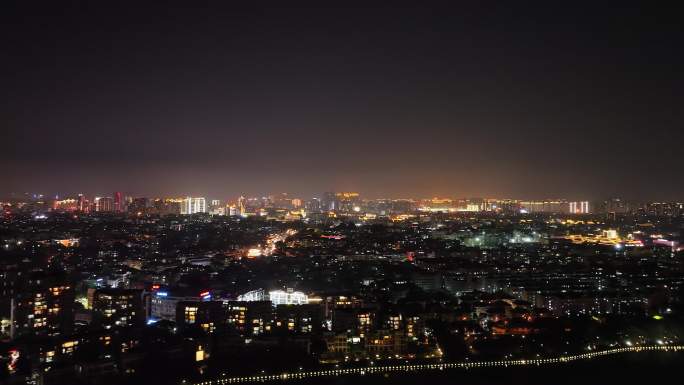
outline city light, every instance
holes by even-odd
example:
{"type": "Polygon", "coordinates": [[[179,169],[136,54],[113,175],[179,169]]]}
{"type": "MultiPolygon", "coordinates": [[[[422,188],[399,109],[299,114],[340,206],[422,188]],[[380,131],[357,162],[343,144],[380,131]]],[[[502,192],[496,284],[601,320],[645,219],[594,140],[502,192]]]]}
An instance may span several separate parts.
{"type": "Polygon", "coordinates": [[[398,4],[216,2],[169,4],[81,1],[74,5],[53,1],[48,8],[26,1],[2,8],[4,34],[2,126],[0,202],[0,384],[143,384],[216,385],[270,383],[345,384],[539,383],[620,384],[677,375],[684,346],[684,189],[682,145],[684,130],[681,11],[668,3],[538,5],[496,2],[417,2],[398,4]]]}
{"type": "Polygon", "coordinates": [[[308,303],[308,297],[304,293],[296,291],[289,291],[275,290],[269,292],[269,300],[275,305],[299,305],[308,303]]]}
{"type": "Polygon", "coordinates": [[[664,345],[654,345],[620,348],[596,351],[587,353],[546,358],[537,358],[509,360],[451,362],[428,364],[397,364],[384,366],[372,365],[365,367],[340,368],[267,375],[262,374],[250,376],[228,377],[195,383],[192,385],[219,385],[237,383],[251,383],[290,380],[297,380],[311,378],[361,375],[379,373],[406,372],[416,372],[436,370],[444,370],[505,367],[555,365],[562,363],[568,363],[581,360],[588,360],[617,354],[649,352],[657,351],[666,352],[678,352],[684,350],[684,345],[662,346],[664,345]]]}

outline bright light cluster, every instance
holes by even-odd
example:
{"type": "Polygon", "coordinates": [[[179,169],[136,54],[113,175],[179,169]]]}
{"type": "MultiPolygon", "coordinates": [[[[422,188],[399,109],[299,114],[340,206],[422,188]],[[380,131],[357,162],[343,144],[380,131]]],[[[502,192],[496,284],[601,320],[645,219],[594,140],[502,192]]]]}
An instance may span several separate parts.
{"type": "Polygon", "coordinates": [[[281,305],[302,305],[308,303],[308,296],[302,292],[296,291],[288,291],[277,290],[269,292],[269,298],[274,306],[281,305]]]}

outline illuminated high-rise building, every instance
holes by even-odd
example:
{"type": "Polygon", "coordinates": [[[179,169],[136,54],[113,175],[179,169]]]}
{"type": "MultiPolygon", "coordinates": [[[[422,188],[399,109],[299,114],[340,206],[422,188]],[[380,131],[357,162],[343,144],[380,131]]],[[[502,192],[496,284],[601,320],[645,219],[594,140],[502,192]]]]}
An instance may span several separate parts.
{"type": "MultiPolygon", "coordinates": [[[[292,199],[288,197],[288,193],[282,193],[277,196],[278,197],[273,197],[272,200],[272,207],[280,208],[289,209],[293,208],[292,201],[292,199]]],[[[268,207],[270,206],[266,206],[264,207],[268,207]]]]}
{"type": "Polygon", "coordinates": [[[129,203],[127,208],[129,212],[136,214],[139,213],[146,213],[149,205],[149,199],[144,197],[139,197],[137,198],[133,198],[130,203],[129,203]]]}
{"type": "Polygon", "coordinates": [[[237,207],[232,205],[227,208],[228,210],[228,215],[232,216],[236,216],[239,215],[239,212],[237,207]]]}
{"type": "Polygon", "coordinates": [[[52,206],[53,210],[70,212],[78,210],[78,200],[72,198],[63,199],[59,200],[59,199],[54,200],[52,206]]]}
{"type": "Polygon", "coordinates": [[[55,336],[68,334],[73,327],[74,307],[75,296],[73,288],[64,275],[52,275],[42,272],[35,272],[19,285],[19,289],[11,299],[10,330],[10,336],[14,338],[20,335],[28,335],[55,336]]]}
{"type": "Polygon", "coordinates": [[[587,201],[584,201],[580,202],[580,209],[582,213],[590,213],[589,204],[589,202],[587,201]]]}
{"type": "Polygon", "coordinates": [[[310,212],[320,212],[322,207],[322,204],[320,199],[316,198],[312,198],[311,200],[307,201],[305,205],[305,209],[310,212]]]}
{"type": "Polygon", "coordinates": [[[215,200],[211,200],[209,207],[209,213],[213,215],[225,215],[226,211],[226,207],[222,204],[221,200],[219,200],[213,199],[215,200]]]}
{"type": "Polygon", "coordinates": [[[581,201],[579,202],[570,202],[568,203],[569,207],[569,210],[568,210],[570,214],[585,214],[589,213],[589,202],[587,201],[581,201]]]}
{"type": "Polygon", "coordinates": [[[186,215],[199,213],[203,213],[207,212],[206,205],[206,201],[204,197],[187,197],[182,201],[181,208],[181,214],[186,215]]]}
{"type": "Polygon", "coordinates": [[[274,290],[269,292],[269,299],[273,304],[274,306],[281,305],[300,305],[308,303],[308,296],[301,292],[288,288],[288,291],[278,290],[274,290]]]}
{"type": "Polygon", "coordinates": [[[179,199],[167,198],[165,199],[156,199],[153,204],[153,206],[157,213],[161,215],[168,215],[170,214],[175,215],[180,214],[184,199],[179,199]]]}
{"type": "Polygon", "coordinates": [[[569,207],[567,201],[559,199],[554,200],[532,201],[520,201],[520,208],[530,213],[563,213],[567,212],[569,207]]]}
{"type": "Polygon", "coordinates": [[[123,197],[121,192],[115,192],[114,195],[114,211],[117,212],[123,212],[124,210],[124,204],[123,197]]]}
{"type": "Polygon", "coordinates": [[[89,202],[86,197],[82,194],[79,194],[77,199],[78,211],[83,212],[88,212],[90,211],[89,202]]]}
{"type": "Polygon", "coordinates": [[[241,215],[245,215],[246,211],[246,199],[244,196],[240,196],[238,199],[237,204],[237,208],[240,216],[241,215]]]}
{"type": "Polygon", "coordinates": [[[195,326],[199,326],[205,331],[210,333],[214,331],[217,325],[227,322],[227,317],[226,310],[223,306],[223,302],[219,301],[178,301],[176,309],[176,325],[181,328],[185,328],[195,326]]]}
{"type": "Polygon", "coordinates": [[[609,213],[622,214],[630,212],[631,208],[629,203],[619,198],[612,198],[607,200],[603,204],[603,210],[605,213],[609,213]]]}
{"type": "Polygon", "coordinates": [[[95,211],[98,212],[112,212],[114,209],[114,202],[113,198],[109,197],[95,197],[94,199],[94,203],[95,211]]]}
{"type": "Polygon", "coordinates": [[[337,200],[336,196],[334,192],[324,192],[323,195],[321,202],[321,210],[326,211],[333,211],[338,209],[339,204],[337,200]]]}
{"type": "Polygon", "coordinates": [[[359,211],[355,209],[355,208],[360,206],[361,200],[359,193],[353,192],[339,192],[335,194],[336,202],[339,206],[334,209],[346,212],[359,211]]]}
{"type": "Polygon", "coordinates": [[[144,311],[141,290],[126,289],[107,288],[96,290],[93,295],[93,310],[98,324],[106,329],[119,327],[138,326],[142,325],[145,320],[145,315],[144,311]]]}

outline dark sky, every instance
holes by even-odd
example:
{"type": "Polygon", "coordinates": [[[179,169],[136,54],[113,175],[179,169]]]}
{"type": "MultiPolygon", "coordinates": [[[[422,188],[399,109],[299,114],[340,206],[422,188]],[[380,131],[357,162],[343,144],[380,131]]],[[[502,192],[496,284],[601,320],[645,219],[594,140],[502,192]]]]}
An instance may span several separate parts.
{"type": "Polygon", "coordinates": [[[658,2],[569,8],[512,1],[499,5],[486,1],[433,3],[429,6],[353,7],[351,2],[339,2],[344,8],[285,1],[269,3],[228,1],[163,3],[82,1],[72,2],[3,1],[0,15],[2,39],[0,192],[37,191],[53,194],[129,192],[140,195],[200,194],[219,198],[284,191],[307,197],[329,190],[357,190],[368,196],[473,196],[531,198],[560,197],[594,199],[615,196],[657,199],[684,199],[683,123],[684,79],[682,12],[658,2]]]}

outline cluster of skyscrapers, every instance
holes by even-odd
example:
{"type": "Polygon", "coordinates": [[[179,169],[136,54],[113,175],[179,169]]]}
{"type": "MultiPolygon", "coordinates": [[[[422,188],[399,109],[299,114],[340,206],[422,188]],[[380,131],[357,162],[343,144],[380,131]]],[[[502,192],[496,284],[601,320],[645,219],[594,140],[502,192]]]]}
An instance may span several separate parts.
{"type": "Polygon", "coordinates": [[[395,216],[421,212],[442,213],[473,212],[486,212],[512,214],[523,214],[548,213],[580,215],[596,213],[617,214],[634,213],[675,216],[684,210],[684,202],[636,202],[613,198],[599,201],[554,199],[535,200],[521,199],[469,198],[389,199],[385,198],[365,199],[357,192],[324,192],[318,197],[306,199],[291,196],[286,193],[255,197],[240,196],[231,200],[211,199],[199,196],[156,198],[136,197],[117,192],[109,196],[96,196],[91,199],[82,194],[73,197],[48,199],[41,195],[21,201],[0,202],[7,210],[26,209],[38,213],[50,211],[90,213],[125,213],[137,215],[181,215],[202,214],[249,217],[250,216],[275,217],[295,220],[318,214],[329,215],[361,216],[372,219],[377,216],[395,216]]]}

